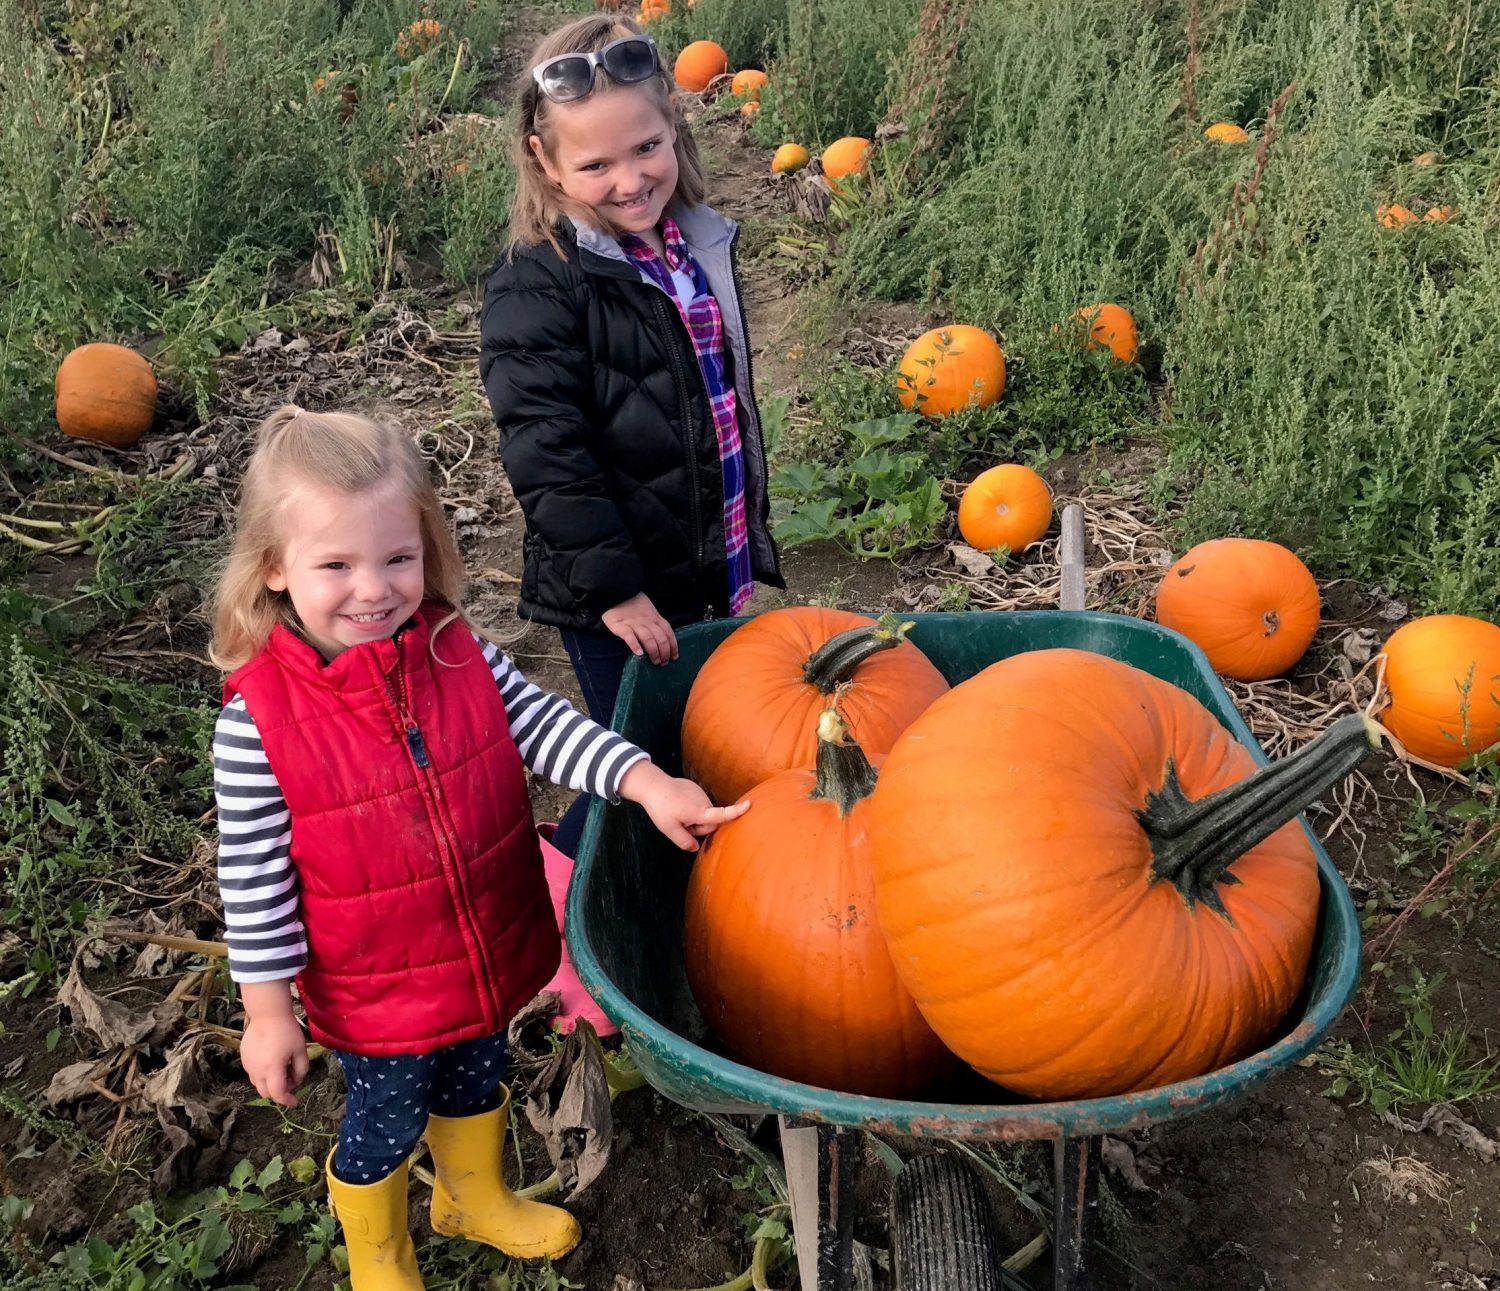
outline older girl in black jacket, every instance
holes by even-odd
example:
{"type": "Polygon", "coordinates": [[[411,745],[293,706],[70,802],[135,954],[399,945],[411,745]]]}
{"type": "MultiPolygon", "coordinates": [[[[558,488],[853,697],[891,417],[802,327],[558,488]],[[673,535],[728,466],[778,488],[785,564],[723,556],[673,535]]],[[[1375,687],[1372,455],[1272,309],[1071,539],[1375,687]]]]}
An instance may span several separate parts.
{"type": "MultiPolygon", "coordinates": [[[[704,186],[695,143],[678,111],[655,45],[633,22],[605,15],[574,21],[545,39],[532,56],[521,94],[517,192],[511,208],[511,247],[489,278],[482,319],[481,372],[500,432],[502,460],[526,521],[520,615],[558,627],[593,718],[609,723],[625,661],[634,652],[660,665],[676,657],[675,626],[739,612],[756,582],[784,586],[768,525],[767,473],[744,316],[733,259],[738,226],[703,204],[704,186]]],[[[581,803],[564,818],[557,845],[570,853],[582,826],[581,803]]]]}

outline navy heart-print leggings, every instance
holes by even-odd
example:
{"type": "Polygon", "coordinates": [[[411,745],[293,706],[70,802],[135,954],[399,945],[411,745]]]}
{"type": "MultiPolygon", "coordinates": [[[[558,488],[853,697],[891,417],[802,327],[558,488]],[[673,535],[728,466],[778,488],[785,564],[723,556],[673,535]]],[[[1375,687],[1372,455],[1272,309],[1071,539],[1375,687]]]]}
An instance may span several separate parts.
{"type": "Polygon", "coordinates": [[[366,1057],[335,1051],[346,1077],[346,1106],[333,1161],[333,1174],[343,1182],[359,1185],[375,1183],[393,1173],[413,1151],[424,1130],[430,1113],[452,1118],[476,1115],[500,1106],[499,1088],[506,1068],[505,1036],[497,1033],[418,1056],[366,1057]]]}

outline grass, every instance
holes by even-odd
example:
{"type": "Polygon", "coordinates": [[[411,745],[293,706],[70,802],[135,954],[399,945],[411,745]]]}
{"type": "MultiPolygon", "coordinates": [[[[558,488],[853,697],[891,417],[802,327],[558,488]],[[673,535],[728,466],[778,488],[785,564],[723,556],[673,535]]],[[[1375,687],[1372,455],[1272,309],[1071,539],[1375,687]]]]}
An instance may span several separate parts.
{"type": "Polygon", "coordinates": [[[1356,1105],[1368,1105],[1376,1115],[1392,1109],[1423,1108],[1436,1103],[1459,1103],[1500,1093],[1500,1056],[1488,1051],[1477,1053],[1465,1025],[1451,1024],[1439,1027],[1434,1018],[1433,996],[1443,979],[1413,970],[1411,982],[1395,987],[1403,1018],[1395,1030],[1378,1043],[1368,1038],[1360,1046],[1347,1041],[1329,1042],[1319,1054],[1319,1069],[1333,1080],[1326,1092],[1335,1098],[1353,1094],[1356,1105]]]}
{"type": "Polygon", "coordinates": [[[39,2],[0,7],[0,80],[9,87],[0,120],[0,419],[30,433],[46,424],[51,376],[63,353],[81,340],[141,337],[167,375],[201,402],[211,387],[210,362],[261,326],[284,273],[322,249],[322,274],[354,292],[388,287],[404,261],[428,255],[453,282],[472,282],[494,253],[511,184],[503,116],[482,97],[481,65],[503,33],[504,0],[429,0],[420,6],[384,0],[269,0],[251,7],[214,0],[142,0],[88,7],[39,2]],[[418,12],[441,23],[441,36],[425,47],[402,36],[418,12]]]}

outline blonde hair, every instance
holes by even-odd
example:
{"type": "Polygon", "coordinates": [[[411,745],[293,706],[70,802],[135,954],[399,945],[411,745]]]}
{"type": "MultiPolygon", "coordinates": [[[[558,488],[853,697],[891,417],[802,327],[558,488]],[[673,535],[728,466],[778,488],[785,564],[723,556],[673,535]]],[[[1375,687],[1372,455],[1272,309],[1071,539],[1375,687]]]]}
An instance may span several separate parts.
{"type": "MultiPolygon", "coordinates": [[[[531,70],[548,59],[569,53],[595,53],[617,38],[646,34],[636,22],[618,16],[600,15],[577,19],[545,37],[534,49],[521,74],[514,157],[517,180],[509,217],[511,256],[517,246],[534,246],[546,241],[565,259],[567,255],[554,230],[562,216],[596,227],[613,236],[619,232],[594,208],[567,196],[545,173],[529,142],[535,135],[550,158],[549,126],[553,114],[571,105],[553,103],[538,91],[531,70]]],[[[705,201],[706,188],[696,142],[680,111],[664,66],[655,76],[638,83],[619,85],[602,69],[596,69],[593,94],[633,91],[646,92],[676,131],[675,150],[679,177],[672,201],[691,207],[705,201]]]]}
{"type": "Polygon", "coordinates": [[[423,548],[424,600],[439,602],[461,618],[464,569],[425,463],[411,440],[396,428],[354,413],[312,413],[288,404],[271,413],[256,430],[256,446],[244,474],[233,544],[217,583],[213,604],[213,636],[208,655],[220,669],[231,671],[261,652],[278,621],[297,632],[301,629],[287,593],[271,591],[265,578],[283,553],[283,509],[297,482],[319,485],[351,496],[393,484],[418,510],[423,548]]]}

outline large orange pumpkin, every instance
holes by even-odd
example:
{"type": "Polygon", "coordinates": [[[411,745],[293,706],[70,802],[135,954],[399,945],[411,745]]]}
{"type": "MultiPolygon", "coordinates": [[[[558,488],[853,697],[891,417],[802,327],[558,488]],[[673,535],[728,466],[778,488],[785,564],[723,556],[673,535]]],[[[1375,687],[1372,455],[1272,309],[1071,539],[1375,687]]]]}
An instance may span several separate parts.
{"type": "Polygon", "coordinates": [[[106,343],[90,343],[72,350],[64,359],[55,376],[55,415],[60,429],[67,435],[90,439],[120,447],[130,447],[149,429],[154,418],[157,384],[148,360],[124,346],[106,343]]]}
{"type": "Polygon", "coordinates": [[[917,647],[904,640],[906,626],[889,615],[881,620],[834,609],[791,607],[762,613],[731,633],[704,663],[690,690],[681,727],[684,769],[718,803],[729,805],[776,772],[814,765],[817,718],[831,695],[838,691],[842,714],[861,746],[871,754],[883,754],[911,720],[948,687],[943,677],[917,647]]]}
{"type": "Polygon", "coordinates": [[[825,148],[820,159],[824,175],[832,180],[865,170],[871,140],[864,137],[848,136],[834,141],[825,148]]]}
{"type": "Polygon", "coordinates": [[[1218,672],[1238,680],[1259,680],[1283,674],[1304,655],[1320,623],[1320,596],[1314,576],[1294,553],[1274,542],[1243,538],[1223,538],[1194,546],[1171,566],[1156,589],[1156,616],[1159,623],[1183,634],[1200,647],[1218,672]]]}
{"type": "Polygon", "coordinates": [[[1004,389],[1006,373],[1003,350],[987,331],[968,325],[954,325],[930,330],[913,341],[904,354],[898,369],[898,396],[903,406],[933,417],[946,415],[966,406],[989,406],[999,399],[1004,389]]]}
{"type": "Polygon", "coordinates": [[[1384,645],[1384,679],[1391,701],[1380,718],[1409,752],[1427,761],[1452,768],[1468,756],[1500,742],[1500,626],[1464,615],[1435,615],[1414,620],[1395,631],[1384,645]]]}
{"type": "Polygon", "coordinates": [[[685,904],[684,951],[688,980],[703,1016],[739,1061],[779,1076],[848,1092],[890,1097],[914,1094],[954,1062],[924,1021],[897,976],[876,919],[865,807],[881,758],[867,759],[832,708],[817,720],[816,770],[784,771],[749,791],[750,811],[714,833],[695,862],[685,904]]]}
{"type": "Polygon", "coordinates": [[[1353,714],[1313,744],[1266,770],[1190,694],[1131,666],[1085,650],[1053,649],[1014,655],[953,688],[910,726],[885,760],[869,806],[879,916],[897,971],[927,1021],[948,1046],[990,1079],[1031,1098],[1058,1099],[1111,1095],[1190,1078],[1244,1057],[1268,1039],[1298,994],[1308,962],[1319,905],[1316,855],[1294,815],[1350,770],[1373,747],[1373,723],[1353,714]]]}
{"type": "Polygon", "coordinates": [[[1079,309],[1075,315],[1089,324],[1089,348],[1106,347],[1122,363],[1134,363],[1138,352],[1138,334],[1133,316],[1122,306],[1112,303],[1103,303],[1079,309]]]}
{"type": "Polygon", "coordinates": [[[963,492],[958,512],[958,522],[961,534],[969,545],[987,551],[1002,547],[1018,553],[1042,537],[1050,524],[1053,509],[1051,491],[1041,476],[1026,466],[1012,463],[992,467],[981,473],[963,492]]]}
{"type": "Polygon", "coordinates": [[[721,46],[710,40],[698,40],[687,45],[678,56],[674,65],[674,79],[680,88],[694,92],[702,92],[714,78],[728,72],[728,56],[721,46]]]}

